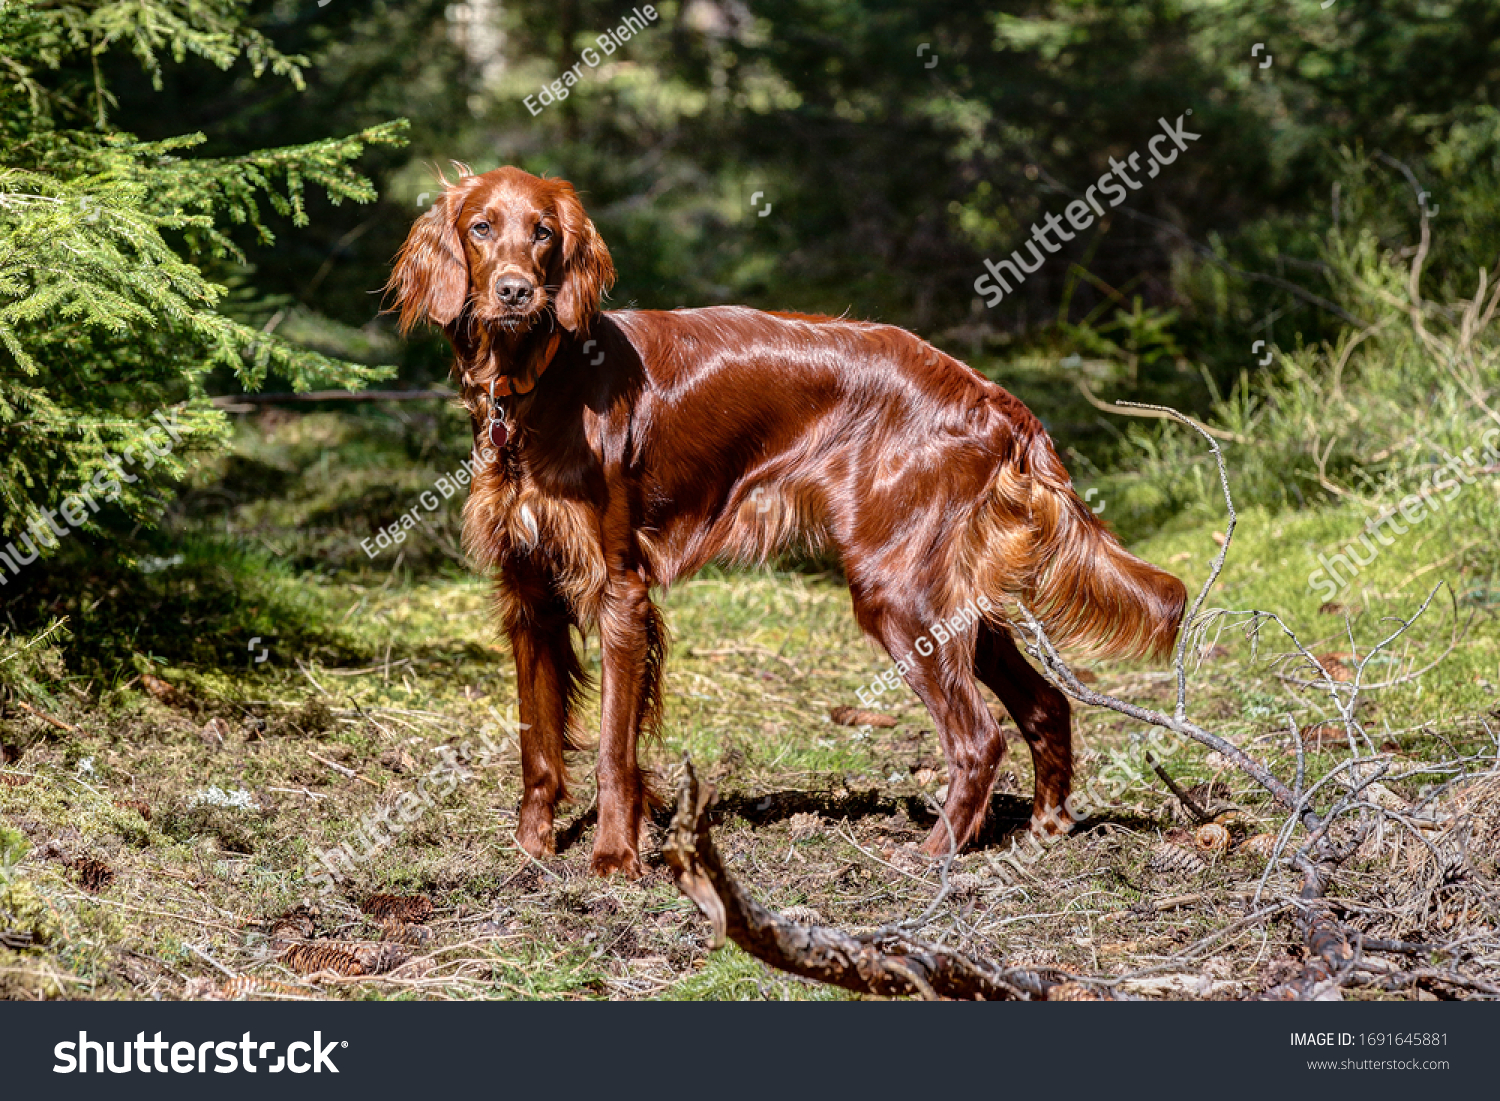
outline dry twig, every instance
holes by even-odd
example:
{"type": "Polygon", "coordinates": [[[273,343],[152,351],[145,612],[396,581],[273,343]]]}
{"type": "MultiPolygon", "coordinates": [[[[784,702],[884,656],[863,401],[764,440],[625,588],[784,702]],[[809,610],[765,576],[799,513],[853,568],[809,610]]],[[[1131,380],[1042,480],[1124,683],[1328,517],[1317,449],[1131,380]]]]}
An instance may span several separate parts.
{"type": "Polygon", "coordinates": [[[714,948],[730,939],[751,955],[776,968],[858,992],[881,995],[974,1000],[1028,1000],[1046,998],[1049,991],[1072,977],[995,966],[942,947],[917,941],[889,927],[858,937],[824,926],[792,922],[760,905],[726,872],[708,829],[708,811],[716,796],[712,786],[700,783],[690,762],[684,760],[677,807],[662,850],[680,889],[712,923],[714,948]]]}

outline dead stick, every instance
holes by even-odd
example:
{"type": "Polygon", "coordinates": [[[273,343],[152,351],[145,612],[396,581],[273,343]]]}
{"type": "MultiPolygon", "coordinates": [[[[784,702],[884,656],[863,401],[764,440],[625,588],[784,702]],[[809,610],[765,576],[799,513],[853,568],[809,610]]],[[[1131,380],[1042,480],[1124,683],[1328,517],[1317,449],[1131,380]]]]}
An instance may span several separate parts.
{"type": "Polygon", "coordinates": [[[716,795],[711,785],[700,785],[690,761],[684,760],[675,813],[662,851],[681,890],[709,920],[713,928],[713,947],[720,947],[727,938],[754,957],[778,969],[862,993],[890,996],[916,996],[977,1000],[1029,1000],[1046,998],[1048,990],[1065,980],[1018,969],[998,967],[888,929],[857,937],[829,927],[792,922],[760,905],[727,873],[709,832],[707,812],[716,795]]]}
{"type": "MultiPolygon", "coordinates": [[[[1214,896],[1200,893],[1176,896],[1150,901],[1149,904],[1155,911],[1160,912],[1192,906],[1205,902],[1216,901],[1214,896]]],[[[1230,891],[1218,897],[1242,901],[1254,898],[1254,892],[1246,891],[1230,891]]],[[[1127,914],[1131,911],[1121,911],[1122,914],[1127,914]]]]}
{"type": "Polygon", "coordinates": [[[362,782],[380,791],[379,785],[359,774],[354,770],[326,759],[307,749],[309,756],[346,777],[362,782]]]}
{"type": "Polygon", "coordinates": [[[1205,811],[1183,790],[1179,787],[1155,758],[1148,752],[1146,759],[1152,768],[1188,812],[1202,824],[1210,822],[1212,817],[1205,811]]]}
{"type": "Polygon", "coordinates": [[[30,714],[56,728],[74,734],[82,734],[83,732],[80,728],[56,718],[44,712],[21,700],[15,700],[16,705],[30,714]]]}

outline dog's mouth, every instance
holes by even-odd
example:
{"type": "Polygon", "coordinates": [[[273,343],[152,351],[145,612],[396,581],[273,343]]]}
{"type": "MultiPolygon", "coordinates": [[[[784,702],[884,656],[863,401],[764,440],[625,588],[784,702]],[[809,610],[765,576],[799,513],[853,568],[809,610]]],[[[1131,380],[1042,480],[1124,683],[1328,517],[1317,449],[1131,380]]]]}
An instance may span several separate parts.
{"type": "Polygon", "coordinates": [[[545,324],[551,315],[552,297],[547,287],[538,284],[526,288],[521,292],[519,301],[506,301],[516,293],[504,294],[493,288],[489,293],[476,293],[471,298],[472,316],[475,320],[509,333],[519,333],[545,324]]]}
{"type": "Polygon", "coordinates": [[[491,319],[496,324],[509,331],[523,331],[534,327],[547,315],[546,303],[539,306],[519,308],[513,307],[501,307],[491,319]]]}

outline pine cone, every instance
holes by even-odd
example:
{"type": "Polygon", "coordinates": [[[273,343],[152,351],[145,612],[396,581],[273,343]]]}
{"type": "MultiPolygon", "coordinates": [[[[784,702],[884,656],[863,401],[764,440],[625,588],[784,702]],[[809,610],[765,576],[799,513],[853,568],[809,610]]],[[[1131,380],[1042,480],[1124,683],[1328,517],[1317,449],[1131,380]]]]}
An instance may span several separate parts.
{"type": "Polygon", "coordinates": [[[1152,849],[1146,865],[1148,871],[1160,874],[1187,876],[1196,875],[1205,869],[1206,863],[1195,851],[1184,846],[1165,842],[1155,845],[1152,849]]]}
{"type": "Polygon", "coordinates": [[[425,922],[432,913],[434,908],[430,899],[424,895],[409,895],[377,894],[368,898],[361,906],[363,912],[381,921],[391,920],[406,924],[415,924],[425,922]]]}
{"type": "Polygon", "coordinates": [[[338,948],[320,944],[297,944],[291,946],[281,953],[280,960],[292,969],[302,974],[312,974],[324,971],[332,971],[348,978],[367,974],[366,969],[354,955],[338,948]]]}
{"type": "Polygon", "coordinates": [[[74,861],[72,865],[79,878],[81,886],[90,893],[99,893],[111,883],[115,874],[112,868],[102,861],[91,858],[81,858],[74,861]]]}

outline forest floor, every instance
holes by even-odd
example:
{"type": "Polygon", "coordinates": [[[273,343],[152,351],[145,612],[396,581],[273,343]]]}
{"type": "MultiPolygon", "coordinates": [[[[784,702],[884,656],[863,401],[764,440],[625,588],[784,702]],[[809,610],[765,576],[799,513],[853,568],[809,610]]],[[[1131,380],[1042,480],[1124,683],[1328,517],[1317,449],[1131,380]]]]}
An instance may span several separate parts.
{"type": "MultiPolygon", "coordinates": [[[[555,859],[531,860],[512,841],[519,790],[513,666],[494,626],[485,583],[456,562],[457,498],[429,514],[404,545],[370,560],[358,546],[457,463],[419,448],[399,464],[373,446],[360,457],[346,419],[263,417],[174,514],[176,554],[137,564],[159,599],[128,609],[101,600],[58,630],[87,641],[108,629],[130,632],[135,669],[66,678],[0,718],[0,998],[818,998],[850,996],[770,969],[732,946],[711,952],[708,925],[676,888],[652,841],[639,883],[590,877],[592,753],[577,753],[555,859]],[[331,890],[319,892],[320,853],[347,843],[368,856],[345,862],[331,890]],[[424,896],[426,904],[384,922],[364,912],[374,895],[424,896]],[[406,821],[377,846],[356,839],[364,818],[406,821]],[[492,749],[465,757],[483,733],[492,749]]],[[[833,571],[706,572],[660,598],[672,634],[664,736],[643,749],[664,796],[685,754],[722,794],[716,840],[733,874],[765,904],[794,918],[860,931],[930,912],[919,936],[1011,965],[1065,972],[1119,993],[1151,997],[1252,998],[1297,972],[1304,956],[1290,899],[1302,881],[1268,847],[1286,818],[1254,783],[1196,743],[1170,742],[1163,768],[1226,828],[1205,833],[1141,759],[1142,724],[1110,710],[1075,706],[1077,771],[1082,781],[1115,760],[1136,762],[1120,796],[1034,860],[1005,860],[1029,813],[1032,763],[1014,725],[994,703],[1010,743],[982,844],[943,863],[918,854],[947,777],[929,717],[904,688],[876,700],[891,725],[842,726],[831,718],[889,665],[853,624],[846,587],[833,571]]],[[[1338,913],[1362,935],[1444,947],[1396,963],[1387,987],[1351,983],[1344,997],[1475,997],[1498,993],[1500,640],[1494,591],[1485,580],[1451,575],[1419,532],[1392,545],[1331,603],[1306,584],[1317,557],[1358,532],[1361,516],[1336,510],[1274,517],[1244,514],[1211,606],[1274,609],[1339,678],[1441,581],[1451,585],[1364,678],[1397,685],[1362,693],[1357,712],[1367,743],[1391,768],[1368,796],[1392,811],[1341,870],[1333,892],[1338,913]]],[[[1188,715],[1293,779],[1297,724],[1311,786],[1351,754],[1326,690],[1301,685],[1311,670],[1274,626],[1252,639],[1236,628],[1208,632],[1190,663],[1188,715]]],[[[1185,522],[1134,549],[1198,585],[1215,550],[1215,524],[1185,522]]],[[[1086,662],[1092,688],[1169,711],[1177,688],[1168,671],[1086,662]]],[[[597,695],[590,696],[581,727],[597,736],[597,695]]]]}

